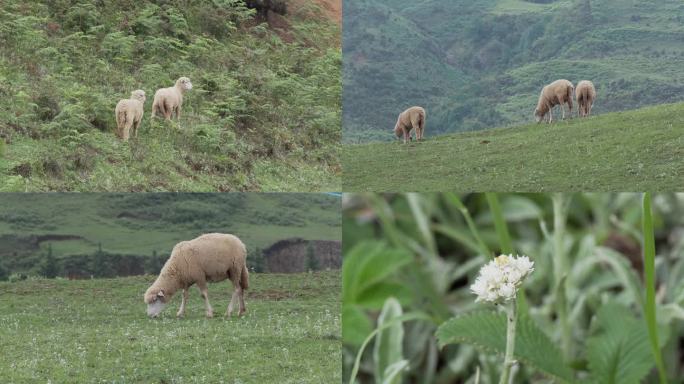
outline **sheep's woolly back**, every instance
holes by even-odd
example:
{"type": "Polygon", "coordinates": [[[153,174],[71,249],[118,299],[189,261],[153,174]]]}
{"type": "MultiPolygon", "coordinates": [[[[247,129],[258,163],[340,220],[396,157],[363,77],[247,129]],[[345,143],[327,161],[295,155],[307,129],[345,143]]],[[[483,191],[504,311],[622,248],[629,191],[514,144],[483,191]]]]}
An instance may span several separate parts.
{"type": "Polygon", "coordinates": [[[124,130],[129,130],[135,124],[141,122],[144,112],[144,103],[146,99],[145,92],[142,90],[136,90],[131,93],[130,99],[123,99],[118,102],[115,109],[115,116],[117,124],[117,136],[124,138],[124,130]]]}
{"type": "Polygon", "coordinates": [[[586,80],[582,80],[577,84],[576,91],[576,98],[578,103],[582,100],[588,100],[593,101],[596,97],[596,93],[594,85],[591,81],[586,80]]]}
{"type": "Polygon", "coordinates": [[[543,117],[547,113],[556,105],[562,105],[567,102],[572,110],[572,100],[574,88],[573,84],[569,80],[561,79],[553,82],[545,86],[541,91],[535,111],[537,114],[543,117]]]}
{"type": "Polygon", "coordinates": [[[400,113],[394,128],[394,132],[397,137],[403,136],[404,131],[409,132],[413,129],[421,128],[424,127],[426,115],[424,108],[417,106],[413,106],[400,113]]]}
{"type": "Polygon", "coordinates": [[[170,115],[174,110],[182,106],[183,102],[183,94],[188,90],[192,89],[192,84],[189,78],[185,77],[180,77],[175,83],[175,85],[171,87],[158,89],[155,93],[152,109],[152,115],[154,116],[158,113],[164,115],[165,117],[170,115]]]}
{"type": "Polygon", "coordinates": [[[213,233],[200,236],[192,240],[179,242],[173,249],[170,257],[163,267],[158,278],[145,294],[146,303],[160,290],[164,291],[165,301],[169,299],[176,291],[182,288],[186,288],[195,283],[216,282],[230,279],[235,282],[239,282],[243,288],[248,288],[242,282],[247,280],[246,253],[246,247],[238,237],[228,234],[213,233]]]}

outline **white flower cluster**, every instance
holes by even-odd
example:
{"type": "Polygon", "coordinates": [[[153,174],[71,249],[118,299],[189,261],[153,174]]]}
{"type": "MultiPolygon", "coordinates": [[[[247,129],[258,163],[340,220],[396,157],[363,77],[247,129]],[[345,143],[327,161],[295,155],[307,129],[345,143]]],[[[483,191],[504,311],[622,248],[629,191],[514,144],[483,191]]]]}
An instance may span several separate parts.
{"type": "Polygon", "coordinates": [[[475,282],[471,287],[471,291],[478,296],[476,302],[483,301],[492,302],[507,301],[515,298],[518,287],[522,284],[523,280],[535,269],[533,267],[534,263],[526,256],[500,255],[482,267],[475,282]]]}

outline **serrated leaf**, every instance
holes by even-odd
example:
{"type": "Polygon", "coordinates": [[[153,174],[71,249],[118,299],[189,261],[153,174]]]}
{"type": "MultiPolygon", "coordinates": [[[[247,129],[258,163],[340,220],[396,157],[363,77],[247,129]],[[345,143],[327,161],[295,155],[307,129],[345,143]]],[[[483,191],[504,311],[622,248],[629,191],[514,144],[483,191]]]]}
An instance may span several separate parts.
{"type": "Polygon", "coordinates": [[[636,319],[629,309],[616,303],[609,303],[601,307],[597,314],[597,321],[598,329],[587,341],[587,355],[589,367],[595,382],[605,384],[635,384],[640,382],[654,366],[654,361],[650,350],[648,333],[644,323],[636,319]]]}
{"type": "Polygon", "coordinates": [[[395,319],[399,318],[403,313],[400,303],[394,298],[391,297],[386,300],[377,322],[379,328],[389,325],[377,334],[376,340],[374,345],[373,354],[375,365],[375,370],[376,382],[381,383],[397,384],[401,381],[401,377],[397,372],[392,373],[393,379],[389,379],[386,371],[394,364],[403,360],[403,351],[402,347],[404,334],[403,325],[401,322],[396,322],[395,319]]]}
{"type": "MultiPolygon", "coordinates": [[[[437,331],[436,335],[441,347],[452,343],[462,343],[472,345],[479,349],[501,354],[505,354],[506,334],[506,317],[504,313],[484,312],[478,312],[454,318],[444,323],[437,331]]],[[[559,351],[549,338],[537,326],[528,316],[519,316],[516,335],[516,345],[514,353],[515,358],[524,364],[528,364],[547,375],[560,380],[570,382],[574,380],[573,371],[565,364],[559,351]]]]}

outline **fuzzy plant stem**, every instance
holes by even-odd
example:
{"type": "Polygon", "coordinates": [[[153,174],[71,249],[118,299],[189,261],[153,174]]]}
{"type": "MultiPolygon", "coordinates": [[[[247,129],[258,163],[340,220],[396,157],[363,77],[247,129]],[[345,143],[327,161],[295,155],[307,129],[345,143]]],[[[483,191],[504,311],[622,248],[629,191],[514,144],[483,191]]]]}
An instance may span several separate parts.
{"type": "Polygon", "coordinates": [[[514,352],[515,344],[517,315],[516,310],[517,305],[515,301],[512,301],[506,304],[507,322],[507,329],[506,346],[503,370],[499,383],[500,384],[508,384],[511,371],[511,369],[515,363],[514,356],[514,352]]]}
{"type": "Polygon", "coordinates": [[[567,257],[565,250],[564,238],[566,226],[568,201],[566,196],[561,193],[556,193],[552,196],[554,219],[554,232],[553,236],[554,248],[554,260],[553,258],[556,302],[556,310],[559,322],[561,334],[561,349],[565,358],[569,359],[572,353],[572,341],[571,328],[569,324],[564,276],[567,272],[569,268],[567,257]]]}

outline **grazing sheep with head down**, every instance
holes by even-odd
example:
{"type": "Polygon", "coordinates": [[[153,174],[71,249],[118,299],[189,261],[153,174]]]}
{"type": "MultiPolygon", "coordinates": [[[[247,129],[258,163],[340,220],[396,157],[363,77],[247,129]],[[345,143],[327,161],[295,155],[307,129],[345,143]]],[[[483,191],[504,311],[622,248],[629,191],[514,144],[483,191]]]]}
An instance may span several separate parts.
{"type": "Polygon", "coordinates": [[[414,128],[417,142],[422,139],[425,125],[426,113],[423,107],[415,106],[407,109],[399,114],[394,130],[395,135],[399,138],[403,136],[405,145],[411,139],[411,132],[414,128]]]}
{"type": "Polygon", "coordinates": [[[579,117],[585,117],[590,115],[593,104],[596,98],[596,93],[594,85],[591,81],[585,80],[581,80],[577,85],[575,92],[578,105],[578,111],[579,117]]]}
{"type": "Polygon", "coordinates": [[[536,107],[534,113],[537,123],[541,122],[547,113],[549,117],[547,122],[552,123],[552,108],[557,105],[561,105],[562,114],[562,118],[565,119],[565,113],[564,104],[567,103],[569,108],[570,114],[572,113],[572,102],[574,86],[570,81],[563,79],[557,80],[546,86],[542,90],[536,107]]]}
{"type": "Polygon", "coordinates": [[[163,88],[156,91],[155,94],[152,109],[152,117],[155,117],[158,113],[164,116],[165,120],[170,120],[173,113],[175,113],[176,119],[180,120],[180,114],[183,101],[183,94],[188,90],[192,89],[192,84],[189,78],[185,77],[180,77],[173,87],[163,88]]]}
{"type": "Polygon", "coordinates": [[[246,248],[238,237],[228,234],[213,233],[200,236],[192,240],[179,242],[173,249],[170,257],[163,267],[157,279],[148,289],[144,295],[144,301],[147,305],[147,315],[155,318],[164,308],[176,291],[183,289],[183,294],[181,304],[177,314],[178,318],[183,316],[188,298],[189,287],[196,283],[205,301],[206,317],[213,317],[213,310],[209,302],[207,291],[207,282],[219,282],[229,278],[234,286],[234,292],[226,312],[227,317],[231,316],[235,302],[239,301],[238,317],[246,311],[244,301],[244,291],[249,285],[249,275],[246,264],[246,248]]]}
{"type": "Polygon", "coordinates": [[[131,93],[130,99],[123,99],[118,102],[115,109],[115,116],[117,124],[117,135],[125,141],[127,141],[131,135],[131,130],[134,137],[137,137],[137,132],[142,120],[144,112],[144,103],[146,99],[145,92],[142,90],[136,90],[131,93]]]}

